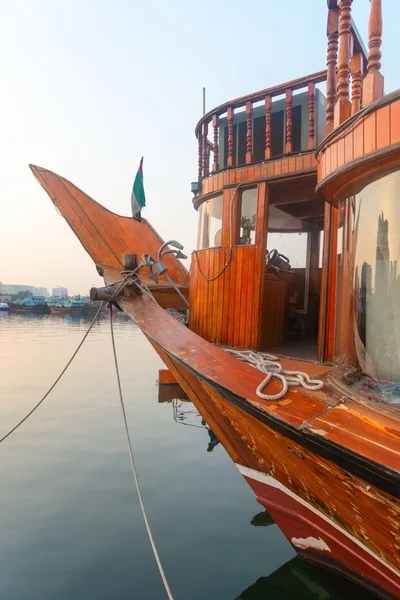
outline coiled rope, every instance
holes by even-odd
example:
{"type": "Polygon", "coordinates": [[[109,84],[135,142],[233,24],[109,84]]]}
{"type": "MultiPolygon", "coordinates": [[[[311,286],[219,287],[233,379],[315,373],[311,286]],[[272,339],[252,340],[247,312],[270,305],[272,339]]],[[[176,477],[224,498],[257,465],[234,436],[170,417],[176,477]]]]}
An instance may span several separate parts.
{"type": "Polygon", "coordinates": [[[85,333],[82,339],[79,344],[64,368],[48,390],[38,403],[6,434],[0,439],[0,443],[6,439],[26,421],[36,410],[44,401],[55,387],[69,367],[83,344],[95,323],[100,312],[104,305],[104,302],[102,302],[99,307],[88,329],[85,333]]]}
{"type": "Polygon", "coordinates": [[[307,373],[300,371],[293,371],[284,369],[276,356],[265,353],[259,353],[252,351],[245,351],[228,348],[224,348],[225,351],[233,355],[240,360],[248,363],[267,375],[256,389],[257,396],[266,400],[280,400],[287,392],[289,387],[302,387],[310,391],[317,391],[323,388],[324,382],[319,379],[312,379],[307,373]],[[282,383],[282,390],[276,394],[263,394],[263,390],[273,377],[282,383]]]}
{"type": "Polygon", "coordinates": [[[109,304],[110,320],[110,325],[112,344],[116,374],[118,385],[119,395],[125,428],[128,444],[130,459],[138,496],[141,509],[146,528],[152,549],[167,595],[170,600],[174,600],[168,584],[168,583],[153,537],[145,508],[136,468],[133,453],[126,413],[125,408],[119,371],[113,327],[112,306],[109,304]]]}

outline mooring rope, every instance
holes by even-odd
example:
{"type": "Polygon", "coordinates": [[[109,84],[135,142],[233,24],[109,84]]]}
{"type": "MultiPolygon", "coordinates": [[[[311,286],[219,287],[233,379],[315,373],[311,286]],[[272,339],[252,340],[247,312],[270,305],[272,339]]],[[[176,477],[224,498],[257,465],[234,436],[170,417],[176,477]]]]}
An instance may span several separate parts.
{"type": "Polygon", "coordinates": [[[142,513],[148,535],[153,552],[167,595],[170,600],[174,600],[169,587],[168,583],[154,540],[151,530],[146,511],[140,486],[137,472],[133,454],[132,446],[126,414],[119,371],[113,327],[112,306],[109,304],[110,320],[110,325],[113,353],[120,400],[123,417],[127,439],[130,458],[133,473],[139,500],[142,513]]]}
{"type": "Polygon", "coordinates": [[[24,418],[19,421],[11,430],[0,439],[0,443],[4,441],[7,438],[29,418],[44,401],[55,387],[69,367],[86,339],[92,328],[100,312],[104,305],[104,302],[102,302],[99,307],[88,329],[85,333],[82,339],[79,344],[64,368],[48,390],[38,403],[26,414],[24,418]]]}
{"type": "Polygon", "coordinates": [[[319,379],[312,379],[307,373],[300,371],[293,371],[284,369],[278,357],[265,353],[259,353],[252,351],[237,350],[229,348],[224,348],[225,351],[233,355],[240,360],[249,363],[260,371],[266,374],[265,378],[256,389],[257,396],[263,399],[270,400],[280,400],[287,392],[289,387],[297,387],[301,386],[310,391],[317,391],[323,388],[324,382],[319,379]],[[264,388],[272,378],[278,379],[282,384],[282,390],[276,394],[267,395],[262,392],[264,388]]]}

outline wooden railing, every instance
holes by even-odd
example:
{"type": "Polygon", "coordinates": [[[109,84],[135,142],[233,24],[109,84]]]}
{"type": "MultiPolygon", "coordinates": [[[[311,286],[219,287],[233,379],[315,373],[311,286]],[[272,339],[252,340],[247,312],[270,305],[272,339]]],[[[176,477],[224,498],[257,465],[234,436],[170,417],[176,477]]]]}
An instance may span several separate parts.
{"type": "Polygon", "coordinates": [[[271,131],[272,97],[285,96],[285,154],[293,153],[292,106],[293,108],[293,91],[305,88],[308,92],[308,150],[314,149],[316,144],[315,119],[315,85],[327,80],[326,95],[327,101],[325,135],[329,134],[332,130],[352,114],[358,112],[362,107],[383,96],[383,77],[380,72],[382,21],[381,0],[371,0],[371,10],[368,35],[369,54],[368,55],[355,25],[351,18],[351,8],[353,0],[328,0],[328,15],[327,34],[328,42],[326,70],[232,100],[221,105],[206,114],[198,123],[195,130],[198,141],[198,181],[210,174],[220,171],[219,156],[219,127],[221,115],[227,118],[227,147],[226,168],[235,167],[235,154],[234,121],[235,109],[246,108],[246,143],[245,164],[251,164],[253,160],[253,108],[255,103],[264,102],[265,112],[265,161],[271,158],[272,139],[271,131]],[[210,166],[211,151],[214,156],[210,166]],[[210,132],[212,141],[207,137],[210,132]]]}
{"type": "Polygon", "coordinates": [[[315,85],[326,80],[328,71],[324,70],[314,74],[232,100],[219,106],[208,113],[197,124],[195,132],[198,139],[199,159],[198,180],[210,174],[210,150],[213,154],[212,172],[220,171],[219,158],[219,125],[221,115],[226,116],[227,122],[227,158],[226,163],[228,168],[235,166],[234,114],[236,109],[244,107],[246,112],[246,147],[245,164],[251,164],[253,160],[253,105],[263,100],[265,108],[265,160],[271,159],[271,122],[272,98],[278,96],[285,96],[286,120],[285,128],[286,136],[285,150],[288,155],[293,151],[292,118],[293,91],[304,88],[308,90],[309,104],[309,120],[308,149],[313,150],[315,146],[315,126],[314,122],[315,100],[315,85]],[[208,139],[209,125],[213,128],[212,142],[208,139]]]}
{"type": "Polygon", "coordinates": [[[370,16],[368,34],[369,39],[368,43],[369,51],[367,55],[361,39],[355,26],[351,19],[351,9],[353,0],[328,0],[328,16],[327,33],[328,41],[327,64],[327,123],[325,129],[326,135],[345,120],[364,106],[382,97],[384,80],[380,70],[381,65],[380,61],[381,55],[380,47],[382,42],[382,11],[381,0],[371,0],[370,16]],[[351,80],[351,98],[350,95],[350,78],[351,80]]]}

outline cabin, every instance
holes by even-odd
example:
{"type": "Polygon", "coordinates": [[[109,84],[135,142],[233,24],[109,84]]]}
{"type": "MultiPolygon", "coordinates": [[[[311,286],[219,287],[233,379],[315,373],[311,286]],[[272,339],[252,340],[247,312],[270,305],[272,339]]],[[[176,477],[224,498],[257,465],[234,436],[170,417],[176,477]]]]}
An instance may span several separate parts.
{"type": "Polygon", "coordinates": [[[400,290],[400,245],[394,223],[399,209],[394,204],[394,191],[400,183],[394,170],[399,167],[400,102],[395,93],[385,97],[380,69],[382,22],[381,0],[371,0],[368,53],[351,17],[352,0],[327,0],[327,70],[230,100],[210,111],[201,118],[195,129],[198,145],[198,180],[192,184],[193,204],[198,213],[198,242],[191,259],[190,329],[213,343],[332,364],[339,379],[349,381],[362,377],[400,379],[400,373],[393,374],[400,357],[400,325],[398,321],[400,290]],[[381,191],[393,195],[393,200],[377,200],[381,191]],[[373,198],[367,210],[365,196],[373,198]]]}
{"type": "MultiPolygon", "coordinates": [[[[242,348],[269,351],[314,360],[325,358],[324,341],[326,325],[321,316],[321,292],[324,245],[330,242],[324,237],[329,218],[324,199],[316,193],[317,179],[317,163],[315,152],[333,122],[333,100],[327,84],[328,70],[310,75],[226,102],[205,114],[195,128],[198,144],[198,181],[192,184],[194,208],[199,212],[197,250],[192,256],[190,298],[190,328],[210,342],[242,348]]],[[[366,50],[353,22],[351,28],[354,80],[358,63],[366,65],[366,50]]],[[[353,85],[354,110],[358,110],[357,101],[358,87],[353,85]]]]}

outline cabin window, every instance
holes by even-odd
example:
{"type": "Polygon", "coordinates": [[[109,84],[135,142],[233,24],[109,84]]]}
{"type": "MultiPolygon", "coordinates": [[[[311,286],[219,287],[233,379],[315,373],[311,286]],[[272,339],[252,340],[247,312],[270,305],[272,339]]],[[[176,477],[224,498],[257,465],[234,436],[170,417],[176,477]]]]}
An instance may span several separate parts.
{"type": "Polygon", "coordinates": [[[305,269],[307,261],[307,248],[308,234],[304,232],[282,233],[272,232],[268,234],[268,251],[270,252],[276,249],[281,254],[288,258],[289,261],[292,268],[299,269],[305,269]]]}
{"type": "Polygon", "coordinates": [[[198,249],[202,249],[221,246],[222,240],[222,222],[223,200],[223,195],[220,194],[201,204],[199,208],[199,218],[198,241],[198,249]]]}
{"type": "Polygon", "coordinates": [[[256,230],[257,206],[257,188],[242,190],[240,206],[239,235],[239,245],[248,245],[255,244],[256,230]]]}
{"type": "Polygon", "coordinates": [[[343,222],[342,248],[338,260],[338,287],[336,316],[334,373],[336,378],[350,388],[352,392],[370,400],[400,406],[400,197],[400,169],[367,185],[355,196],[341,202],[339,209],[343,222]]]}

